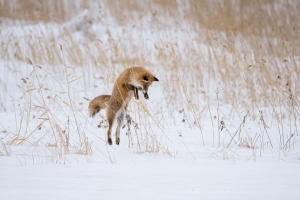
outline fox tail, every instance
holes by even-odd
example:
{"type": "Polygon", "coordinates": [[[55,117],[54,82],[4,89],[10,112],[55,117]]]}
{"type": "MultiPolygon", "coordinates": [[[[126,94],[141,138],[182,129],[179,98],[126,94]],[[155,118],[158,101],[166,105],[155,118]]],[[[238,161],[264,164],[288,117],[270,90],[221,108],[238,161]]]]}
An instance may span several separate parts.
{"type": "Polygon", "coordinates": [[[89,111],[90,117],[94,117],[101,109],[103,109],[107,108],[108,104],[109,99],[110,100],[111,95],[101,95],[96,97],[90,102],[89,107],[89,111]]]}

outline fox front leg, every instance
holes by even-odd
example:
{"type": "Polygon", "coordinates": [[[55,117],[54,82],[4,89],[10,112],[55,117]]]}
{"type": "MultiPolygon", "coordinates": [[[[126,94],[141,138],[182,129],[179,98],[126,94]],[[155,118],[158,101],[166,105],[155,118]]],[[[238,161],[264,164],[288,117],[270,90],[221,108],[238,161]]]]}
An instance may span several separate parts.
{"type": "Polygon", "coordinates": [[[134,95],[135,99],[139,100],[138,90],[139,89],[135,87],[134,90],[134,95]]]}
{"type": "Polygon", "coordinates": [[[136,92],[138,92],[138,90],[141,90],[143,92],[144,96],[144,98],[148,100],[149,98],[149,96],[147,92],[144,88],[140,87],[138,88],[136,88],[136,92]]]}
{"type": "Polygon", "coordinates": [[[107,141],[109,145],[112,145],[111,132],[112,127],[113,123],[113,116],[112,118],[108,118],[108,123],[109,125],[107,133],[107,141]]]}
{"type": "Polygon", "coordinates": [[[134,95],[135,99],[139,100],[138,90],[140,89],[131,84],[124,83],[123,86],[124,88],[125,86],[125,88],[129,93],[129,91],[133,91],[134,93],[134,95]]]}
{"type": "Polygon", "coordinates": [[[125,111],[126,109],[127,111],[127,106],[126,104],[125,110],[124,110],[122,109],[117,118],[117,121],[118,125],[117,123],[116,136],[116,145],[119,145],[120,143],[120,129],[123,123],[125,115],[126,115],[126,111],[125,111]]]}
{"type": "Polygon", "coordinates": [[[148,93],[141,89],[138,89],[136,86],[134,89],[134,95],[135,99],[139,100],[138,90],[142,90],[144,95],[144,98],[148,100],[149,98],[149,97],[148,93]]]}

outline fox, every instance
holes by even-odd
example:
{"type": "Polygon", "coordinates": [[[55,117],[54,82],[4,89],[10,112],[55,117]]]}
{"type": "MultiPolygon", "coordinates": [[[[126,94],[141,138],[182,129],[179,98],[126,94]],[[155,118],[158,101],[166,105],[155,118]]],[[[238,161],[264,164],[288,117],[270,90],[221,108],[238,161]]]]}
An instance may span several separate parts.
{"type": "Polygon", "coordinates": [[[126,69],[120,74],[115,83],[111,95],[101,95],[94,98],[90,103],[88,108],[90,116],[93,117],[102,109],[106,109],[106,114],[108,122],[107,139],[107,144],[112,145],[111,133],[114,122],[117,121],[116,136],[116,145],[120,145],[120,129],[122,125],[127,112],[128,105],[134,96],[138,101],[139,99],[138,91],[142,91],[145,99],[149,100],[148,89],[154,81],[160,81],[152,73],[143,67],[133,67],[126,69]]]}

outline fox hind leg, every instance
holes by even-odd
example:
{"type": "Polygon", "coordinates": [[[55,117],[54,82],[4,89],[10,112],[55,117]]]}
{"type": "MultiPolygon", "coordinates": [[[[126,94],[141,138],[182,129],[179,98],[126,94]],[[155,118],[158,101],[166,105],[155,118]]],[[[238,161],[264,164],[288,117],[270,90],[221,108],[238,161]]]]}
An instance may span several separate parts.
{"type": "Polygon", "coordinates": [[[118,125],[117,123],[116,136],[116,144],[119,145],[120,141],[120,129],[122,126],[124,120],[125,114],[125,110],[122,110],[118,116],[117,119],[117,121],[118,125]]]}
{"type": "Polygon", "coordinates": [[[112,125],[113,127],[114,116],[112,117],[108,117],[108,123],[109,125],[107,133],[107,141],[109,145],[112,145],[111,133],[112,125]]]}

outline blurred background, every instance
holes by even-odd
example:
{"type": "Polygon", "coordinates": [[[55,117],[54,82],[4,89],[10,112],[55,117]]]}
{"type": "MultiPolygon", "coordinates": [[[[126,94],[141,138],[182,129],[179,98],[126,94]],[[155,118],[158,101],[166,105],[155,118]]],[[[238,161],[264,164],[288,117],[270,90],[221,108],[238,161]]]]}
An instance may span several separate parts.
{"type": "Polygon", "coordinates": [[[293,34],[295,37],[299,32],[299,14],[300,2],[294,1],[262,0],[263,1],[241,0],[219,1],[200,0],[202,1],[192,0],[185,1],[167,0],[163,1],[159,0],[133,1],[134,0],[111,1],[106,0],[98,1],[75,1],[69,0],[57,1],[27,0],[23,1],[13,0],[1,0],[0,17],[23,21],[25,23],[36,23],[40,22],[47,23],[62,23],[73,19],[85,10],[89,10],[87,15],[91,22],[97,22],[104,20],[105,14],[109,14],[116,21],[118,25],[125,25],[133,21],[137,23],[144,17],[148,17],[153,20],[148,22],[154,26],[159,26],[160,22],[154,20],[162,17],[166,19],[165,24],[170,20],[177,23],[170,25],[180,26],[180,23],[184,21],[192,24],[194,23],[198,24],[202,27],[210,29],[216,29],[220,31],[237,32],[244,34],[256,34],[260,35],[265,34],[273,35],[277,32],[281,32],[284,34],[293,34]]]}

